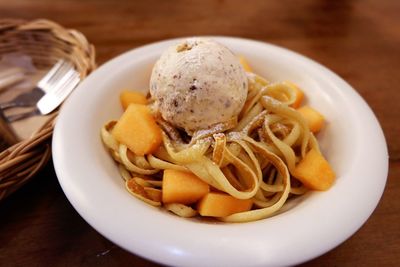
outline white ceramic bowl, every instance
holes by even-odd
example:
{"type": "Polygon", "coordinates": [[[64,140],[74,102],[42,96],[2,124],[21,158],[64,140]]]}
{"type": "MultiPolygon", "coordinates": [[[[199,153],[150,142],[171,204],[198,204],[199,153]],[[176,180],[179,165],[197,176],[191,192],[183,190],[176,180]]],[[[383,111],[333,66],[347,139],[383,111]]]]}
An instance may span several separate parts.
{"type": "Polygon", "coordinates": [[[74,92],[63,106],[56,125],[53,140],[53,159],[58,179],[68,199],[83,218],[100,233],[113,242],[131,252],[156,262],[177,266],[277,266],[297,264],[314,258],[330,250],[351,236],[368,218],[376,206],[381,196],[386,182],[388,167],[388,158],[386,145],[382,131],[372,111],[351,86],[326,68],[301,55],[273,45],[244,39],[221,37],[211,37],[227,46],[236,53],[245,55],[257,73],[273,81],[289,80],[298,84],[305,92],[308,103],[325,115],[327,123],[326,127],[318,136],[323,152],[337,173],[337,181],[328,192],[313,192],[307,195],[293,208],[274,217],[254,222],[239,224],[215,224],[183,219],[148,205],[130,195],[125,188],[116,166],[100,141],[100,129],[105,122],[119,117],[122,112],[118,99],[120,91],[126,88],[147,91],[152,66],[165,48],[177,42],[177,39],[160,42],[132,50],[106,63],[88,77],[74,92]]]}

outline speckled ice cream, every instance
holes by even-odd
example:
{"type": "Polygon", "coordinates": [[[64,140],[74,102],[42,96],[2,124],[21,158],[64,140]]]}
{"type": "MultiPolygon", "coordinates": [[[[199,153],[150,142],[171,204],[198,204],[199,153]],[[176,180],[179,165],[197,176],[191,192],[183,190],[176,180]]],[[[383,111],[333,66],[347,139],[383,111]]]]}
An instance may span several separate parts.
{"type": "Polygon", "coordinates": [[[189,134],[200,129],[205,129],[216,123],[224,122],[237,115],[243,106],[247,95],[247,79],[246,74],[235,55],[226,47],[211,40],[199,38],[191,38],[167,49],[156,63],[152,72],[150,84],[150,94],[155,100],[156,106],[165,120],[186,130],[189,134]]]}

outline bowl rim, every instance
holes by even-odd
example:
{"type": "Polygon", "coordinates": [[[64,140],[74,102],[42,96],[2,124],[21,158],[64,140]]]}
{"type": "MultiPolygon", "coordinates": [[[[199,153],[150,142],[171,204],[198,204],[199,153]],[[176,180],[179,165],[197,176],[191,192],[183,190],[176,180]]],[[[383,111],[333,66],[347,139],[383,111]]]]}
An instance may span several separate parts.
{"type": "MultiPolygon", "coordinates": [[[[104,214],[95,214],[87,198],[97,198],[92,195],[81,196],[84,190],[74,177],[79,174],[79,170],[71,170],[71,151],[64,148],[70,147],[71,133],[68,129],[71,125],[71,117],[75,116],[74,111],[81,101],[82,96],[90,96],[89,89],[109,74],[114,72],[129,59],[140,60],[147,57],[149,53],[160,53],[162,49],[187,37],[165,40],[130,50],[107,62],[91,74],[73,93],[62,107],[53,133],[53,157],[54,165],[59,182],[68,199],[81,216],[96,230],[111,241],[131,252],[153,261],[174,266],[198,266],[206,264],[239,266],[245,263],[254,266],[269,266],[298,264],[316,257],[332,249],[347,239],[361,227],[372,213],[382,196],[388,173],[388,154],[384,135],[377,119],[367,104],[352,87],[329,69],[306,57],[282,47],[263,42],[240,38],[220,36],[206,36],[227,45],[241,45],[271,53],[276,53],[278,57],[294,59],[339,88],[353,107],[351,116],[353,120],[359,116],[363,117],[363,124],[357,124],[356,133],[360,135],[364,131],[368,131],[368,139],[355,140],[360,148],[349,171],[353,175],[365,175],[371,180],[357,196],[367,199],[363,207],[346,206],[345,200],[350,200],[349,194],[339,204],[343,216],[338,218],[326,212],[322,213],[327,219],[318,218],[321,211],[317,204],[305,210],[299,210],[298,214],[306,214],[314,216],[304,221],[296,222],[303,231],[285,230],[291,236],[281,236],[280,243],[275,247],[265,244],[265,234],[277,229],[282,222],[286,223],[295,219],[292,214],[285,214],[260,221],[241,224],[214,224],[192,223],[185,220],[147,212],[141,204],[134,206],[146,216],[154,216],[158,219],[162,219],[165,226],[183,233],[191,233],[191,240],[184,236],[174,236],[172,231],[157,230],[157,223],[134,222],[139,226],[149,228],[136,235],[155,237],[151,240],[140,239],[141,243],[127,239],[120,229],[115,229],[116,222],[107,220],[104,214]],[[305,239],[307,235],[318,234],[321,241],[313,241],[312,245],[305,239]],[[342,227],[341,232],[327,233],[335,222],[342,227]],[[216,236],[218,240],[211,242],[205,237],[216,236]],[[316,218],[320,221],[316,224],[311,222],[316,218]],[[355,208],[360,208],[354,216],[355,208]],[[359,146],[368,142],[368,146],[359,146]],[[264,229],[266,223],[270,229],[264,229]],[[236,233],[232,238],[231,232],[236,233]],[[272,250],[268,253],[267,248],[272,250]]],[[[352,194],[350,189],[345,193],[352,194]]],[[[325,199],[325,204],[330,200],[325,199]]]]}

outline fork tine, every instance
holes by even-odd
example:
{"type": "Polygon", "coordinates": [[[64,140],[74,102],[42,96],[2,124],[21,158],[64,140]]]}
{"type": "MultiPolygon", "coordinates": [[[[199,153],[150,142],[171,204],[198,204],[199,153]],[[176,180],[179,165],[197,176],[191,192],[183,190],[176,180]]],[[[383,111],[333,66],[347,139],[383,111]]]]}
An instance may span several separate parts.
{"type": "Polygon", "coordinates": [[[44,87],[46,87],[46,92],[52,88],[53,88],[53,86],[59,83],[62,78],[65,74],[65,73],[69,71],[70,67],[68,66],[71,66],[64,61],[63,61],[59,68],[56,71],[50,78],[46,84],[44,84],[44,87]]]}
{"type": "Polygon", "coordinates": [[[63,78],[65,74],[69,72],[73,67],[73,65],[69,62],[62,60],[61,59],[60,63],[52,74],[47,81],[44,82],[40,85],[42,85],[42,89],[46,92],[53,90],[53,87],[57,86],[58,84],[63,82],[63,78]]]}
{"type": "Polygon", "coordinates": [[[48,86],[50,87],[47,92],[48,93],[50,92],[56,94],[56,92],[62,88],[65,84],[68,84],[68,82],[71,76],[75,74],[77,72],[73,69],[69,69],[67,72],[61,74],[63,75],[56,78],[60,78],[58,79],[54,78],[51,85],[48,86]]]}
{"type": "Polygon", "coordinates": [[[68,95],[77,84],[80,80],[79,74],[76,72],[72,72],[72,73],[64,83],[57,89],[59,90],[54,91],[54,93],[58,98],[63,99],[68,95]]]}
{"type": "Polygon", "coordinates": [[[42,88],[43,90],[44,85],[48,83],[48,82],[51,78],[59,69],[63,63],[64,60],[60,59],[62,60],[58,60],[57,62],[51,69],[38,83],[38,87],[42,88]]]}
{"type": "Polygon", "coordinates": [[[55,89],[48,93],[37,103],[37,107],[41,114],[44,115],[49,113],[54,110],[57,106],[61,104],[64,99],[68,96],[80,81],[80,77],[79,73],[73,70],[63,82],[58,84],[60,85],[55,89]]]}

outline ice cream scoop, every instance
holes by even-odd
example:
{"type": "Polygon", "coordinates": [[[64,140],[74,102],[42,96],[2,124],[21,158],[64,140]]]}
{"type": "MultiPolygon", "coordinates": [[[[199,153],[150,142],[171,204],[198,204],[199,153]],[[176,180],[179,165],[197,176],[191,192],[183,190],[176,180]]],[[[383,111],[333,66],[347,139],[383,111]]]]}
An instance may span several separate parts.
{"type": "Polygon", "coordinates": [[[247,95],[248,83],[246,74],[237,57],[226,47],[212,40],[201,38],[190,38],[168,48],[161,56],[153,68],[150,81],[150,93],[155,102],[156,107],[164,119],[175,126],[182,128],[190,135],[197,130],[206,129],[216,123],[225,122],[238,115],[244,104],[247,95]]]}

